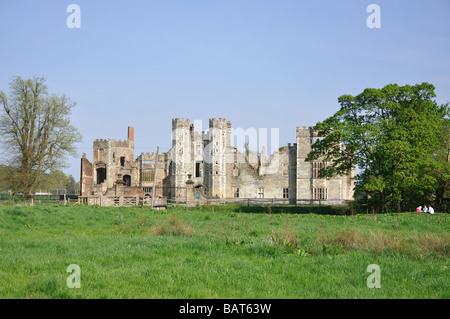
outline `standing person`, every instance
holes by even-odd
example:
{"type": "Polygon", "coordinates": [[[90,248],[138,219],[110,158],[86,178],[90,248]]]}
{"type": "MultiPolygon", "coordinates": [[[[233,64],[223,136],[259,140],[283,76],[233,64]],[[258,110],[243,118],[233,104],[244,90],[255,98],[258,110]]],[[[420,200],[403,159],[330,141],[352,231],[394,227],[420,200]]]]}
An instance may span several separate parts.
{"type": "Polygon", "coordinates": [[[430,205],[428,209],[428,211],[430,214],[434,214],[434,208],[430,205]]]}
{"type": "Polygon", "coordinates": [[[423,211],[424,213],[428,213],[428,209],[426,205],[424,205],[423,211]]]}

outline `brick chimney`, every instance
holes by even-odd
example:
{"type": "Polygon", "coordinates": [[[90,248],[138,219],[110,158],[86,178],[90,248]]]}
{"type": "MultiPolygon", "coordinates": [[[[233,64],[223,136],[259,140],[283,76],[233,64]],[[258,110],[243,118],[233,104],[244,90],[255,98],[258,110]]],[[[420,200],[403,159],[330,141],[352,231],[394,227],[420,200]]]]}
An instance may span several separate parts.
{"type": "Polygon", "coordinates": [[[134,128],[130,126],[128,126],[128,140],[134,141],[134,128]]]}

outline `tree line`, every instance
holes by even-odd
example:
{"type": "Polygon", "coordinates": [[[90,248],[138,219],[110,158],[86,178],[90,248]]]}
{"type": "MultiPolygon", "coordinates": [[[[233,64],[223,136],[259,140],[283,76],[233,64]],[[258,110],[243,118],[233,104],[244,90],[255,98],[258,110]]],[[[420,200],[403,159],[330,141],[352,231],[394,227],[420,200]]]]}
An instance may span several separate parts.
{"type": "MultiPolygon", "coordinates": [[[[67,175],[63,172],[59,170],[54,170],[42,174],[39,182],[34,189],[34,192],[46,193],[55,194],[60,194],[75,195],[79,193],[79,182],[76,182],[72,175],[67,175]]],[[[0,192],[4,192],[3,193],[11,191],[11,194],[18,194],[23,193],[18,189],[12,186],[8,178],[11,174],[11,170],[12,172],[16,168],[3,165],[0,165],[0,192]]]]}

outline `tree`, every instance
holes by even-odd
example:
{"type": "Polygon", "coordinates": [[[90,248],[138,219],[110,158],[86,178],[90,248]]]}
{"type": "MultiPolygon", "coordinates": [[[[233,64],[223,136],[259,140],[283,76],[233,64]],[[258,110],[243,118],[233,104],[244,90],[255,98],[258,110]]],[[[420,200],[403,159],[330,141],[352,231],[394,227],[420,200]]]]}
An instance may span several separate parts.
{"type": "Polygon", "coordinates": [[[438,105],[434,100],[434,85],[423,83],[414,86],[390,84],[381,89],[367,89],[357,96],[343,95],[338,100],[341,106],[340,110],[330,117],[316,125],[320,139],[313,146],[306,160],[311,161],[321,158],[331,164],[320,171],[320,177],[333,177],[337,175],[349,173],[352,168],[358,167],[360,171],[355,177],[355,196],[366,195],[370,204],[378,207],[379,211],[394,207],[399,210],[432,200],[439,185],[439,181],[432,173],[436,168],[436,155],[442,146],[443,136],[443,125],[448,114],[448,105],[438,105]]]}
{"type": "Polygon", "coordinates": [[[65,186],[66,190],[67,190],[67,194],[72,194],[70,195],[76,194],[78,189],[79,189],[79,185],[77,188],[77,183],[76,183],[74,178],[71,174],[70,176],[69,174],[67,182],[65,186]]]}
{"type": "Polygon", "coordinates": [[[7,191],[8,189],[8,182],[7,184],[8,177],[7,173],[8,169],[7,166],[3,165],[0,165],[0,191],[7,191]]]}
{"type": "Polygon", "coordinates": [[[64,159],[69,155],[76,156],[75,142],[81,142],[81,135],[74,126],[70,124],[70,113],[75,104],[64,95],[60,96],[48,94],[45,78],[22,79],[20,76],[14,76],[10,84],[10,93],[8,97],[2,90],[0,94],[0,102],[3,108],[0,117],[0,135],[3,140],[4,153],[10,162],[9,181],[11,189],[21,191],[27,196],[31,196],[43,173],[47,172],[51,168],[55,169],[64,167],[64,159]]]}
{"type": "Polygon", "coordinates": [[[435,154],[433,154],[435,162],[435,165],[431,173],[437,181],[437,185],[435,197],[435,202],[437,206],[441,208],[442,211],[450,211],[450,108],[447,109],[447,114],[442,124],[442,142],[441,146],[435,154]]]}
{"type": "Polygon", "coordinates": [[[39,182],[36,187],[47,192],[56,194],[58,192],[57,190],[67,189],[67,186],[70,182],[70,177],[63,173],[62,171],[54,169],[50,169],[49,173],[44,173],[41,177],[39,182]]]}

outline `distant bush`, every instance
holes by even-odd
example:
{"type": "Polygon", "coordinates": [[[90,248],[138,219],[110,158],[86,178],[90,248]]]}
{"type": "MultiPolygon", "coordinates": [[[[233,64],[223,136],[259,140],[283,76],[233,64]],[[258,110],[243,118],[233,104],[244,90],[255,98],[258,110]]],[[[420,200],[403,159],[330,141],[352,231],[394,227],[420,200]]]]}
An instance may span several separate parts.
{"type": "Polygon", "coordinates": [[[160,225],[156,226],[152,228],[152,232],[157,235],[164,235],[185,236],[193,236],[194,230],[192,226],[186,223],[179,217],[175,215],[171,215],[160,225]]]}

